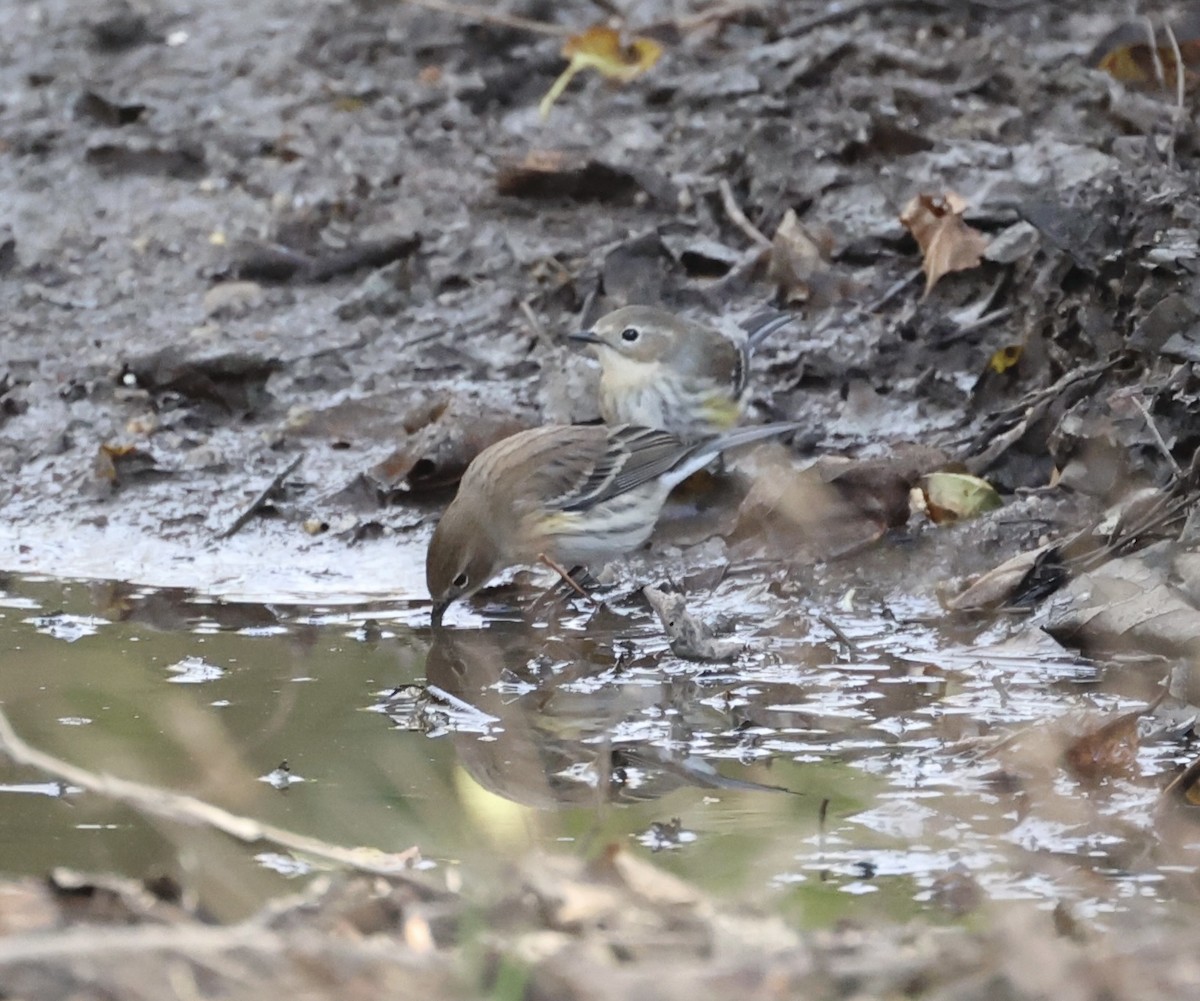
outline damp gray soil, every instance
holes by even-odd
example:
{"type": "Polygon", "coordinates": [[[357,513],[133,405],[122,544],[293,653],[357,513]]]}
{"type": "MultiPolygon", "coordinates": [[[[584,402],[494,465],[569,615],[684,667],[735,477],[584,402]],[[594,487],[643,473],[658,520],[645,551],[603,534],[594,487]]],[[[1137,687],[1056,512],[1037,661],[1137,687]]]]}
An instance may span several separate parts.
{"type": "MultiPolygon", "coordinates": [[[[1166,787],[1194,761],[1197,569],[1184,519],[1195,496],[1197,259],[1196,127],[1166,98],[1126,88],[1094,66],[1093,50],[1127,15],[1126,3],[773,5],[518,3],[460,17],[402,2],[172,0],[154,5],[37,0],[0,9],[0,709],[28,745],[99,774],[136,780],[335,844],[419,854],[414,871],[445,887],[502,886],[523,858],[590,860],[617,844],[719,899],[783,915],[792,928],[1002,926],[1006,907],[1051,914],[1063,940],[1194,923],[1200,846],[1189,785],[1166,787]],[[737,328],[768,306],[796,316],[753,357],[751,420],[798,419],[804,428],[764,459],[746,458],[673,499],[650,548],[599,572],[598,606],[556,589],[553,574],[516,570],[431,629],[423,566],[427,540],[465,465],[487,443],[536,422],[594,420],[595,366],[564,339],[611,305],[652,301],[737,328]],[[561,41],[620,7],[665,48],[661,62],[624,87],[582,74],[543,120],[536,105],[562,69],[561,41]],[[961,193],[990,255],[928,289],[900,210],[918,193],[961,193]],[[971,471],[994,485],[1003,506],[973,519],[935,524],[918,496],[930,470],[971,471]],[[676,653],[641,588],[664,583],[727,642],[728,657],[703,663],[676,653]],[[1015,555],[1053,553],[1005,580],[996,600],[951,608],[965,586],[1015,555]],[[496,12],[544,21],[557,36],[494,20],[496,12]],[[1087,577],[1112,556],[1111,591],[1087,577]]],[[[235,922],[325,874],[321,860],[155,817],[31,767],[0,765],[0,875],[14,880],[64,869],[171,880],[206,917],[235,922]]]]}

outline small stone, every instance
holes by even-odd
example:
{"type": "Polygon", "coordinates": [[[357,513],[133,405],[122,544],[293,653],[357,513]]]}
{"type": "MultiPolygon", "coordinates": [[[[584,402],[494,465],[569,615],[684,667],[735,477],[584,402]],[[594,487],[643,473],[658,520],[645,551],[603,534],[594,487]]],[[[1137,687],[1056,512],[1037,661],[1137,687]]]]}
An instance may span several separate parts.
{"type": "Polygon", "coordinates": [[[258,283],[250,281],[229,281],[216,284],[206,292],[204,298],[204,310],[208,317],[231,317],[243,315],[261,305],[264,300],[264,291],[258,283]]]}

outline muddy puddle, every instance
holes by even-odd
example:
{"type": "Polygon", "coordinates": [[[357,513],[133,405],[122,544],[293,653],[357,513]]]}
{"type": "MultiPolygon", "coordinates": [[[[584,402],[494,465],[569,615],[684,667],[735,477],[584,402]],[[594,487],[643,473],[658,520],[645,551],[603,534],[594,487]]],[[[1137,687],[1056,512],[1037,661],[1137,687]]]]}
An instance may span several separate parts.
{"type": "MultiPolygon", "coordinates": [[[[849,589],[836,607],[787,596],[766,584],[748,599],[734,572],[695,599],[711,615],[737,600],[745,651],[730,665],[699,665],[673,656],[641,594],[613,588],[600,612],[582,605],[530,609],[531,595],[509,588],[482,602],[489,622],[464,609],[453,626],[432,636],[407,604],[246,604],[130,585],[8,577],[0,601],[0,639],[6,674],[4,710],[20,736],[42,750],[91,769],[187,793],[232,811],[333,842],[399,852],[415,844],[437,879],[482,881],[534,849],[586,857],[608,842],[624,843],[707,890],[752,902],[769,901],[808,925],[854,916],[963,913],[985,897],[1063,907],[1097,922],[1139,900],[1166,908],[1193,896],[1200,838],[1157,841],[1154,812],[1164,774],[1185,766],[1190,754],[1177,740],[1144,735],[1132,770],[1088,784],[1059,767],[1064,747],[1091,715],[1146,708],[1162,665],[1113,668],[1081,659],[1003,620],[958,637],[932,603],[868,600],[849,589]]],[[[234,844],[216,831],[151,819],[27,769],[7,767],[0,777],[0,834],[9,873],[41,874],[54,867],[178,877],[216,916],[240,917],[320,869],[300,856],[234,844]]]]}

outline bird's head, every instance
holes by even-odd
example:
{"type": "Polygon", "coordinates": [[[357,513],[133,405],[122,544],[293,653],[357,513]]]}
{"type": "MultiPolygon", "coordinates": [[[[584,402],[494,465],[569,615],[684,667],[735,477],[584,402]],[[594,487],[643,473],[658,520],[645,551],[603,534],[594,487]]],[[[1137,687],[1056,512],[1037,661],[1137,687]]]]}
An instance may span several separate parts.
{"type": "Polygon", "coordinates": [[[602,364],[616,356],[630,361],[651,364],[662,361],[675,352],[686,337],[686,322],[661,309],[644,306],[626,306],[609,313],[599,319],[591,329],[570,335],[572,339],[593,345],[602,364]]]}
{"type": "Polygon", "coordinates": [[[500,553],[482,518],[472,509],[469,498],[465,500],[459,495],[449,506],[436,527],[427,553],[426,570],[427,587],[433,602],[432,622],[438,626],[446,609],[453,601],[473,594],[485,585],[502,567],[500,553]]]}

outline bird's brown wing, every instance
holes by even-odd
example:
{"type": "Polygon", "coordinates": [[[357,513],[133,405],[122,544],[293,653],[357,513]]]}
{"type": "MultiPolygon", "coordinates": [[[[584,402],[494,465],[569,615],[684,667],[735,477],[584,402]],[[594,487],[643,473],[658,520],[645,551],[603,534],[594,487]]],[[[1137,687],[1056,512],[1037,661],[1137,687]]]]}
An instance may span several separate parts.
{"type": "Polygon", "coordinates": [[[631,425],[612,427],[601,425],[552,425],[520,432],[486,449],[469,468],[459,491],[487,498],[489,503],[498,507],[490,514],[500,520],[530,507],[567,512],[584,510],[651,481],[675,467],[694,450],[670,432],[631,425]]]}
{"type": "Polygon", "coordinates": [[[576,470],[579,475],[574,488],[561,494],[554,502],[554,508],[565,511],[584,510],[656,479],[673,468],[691,452],[691,448],[670,432],[631,425],[607,428],[606,442],[596,442],[601,446],[592,453],[590,469],[585,472],[582,468],[576,470]]]}

